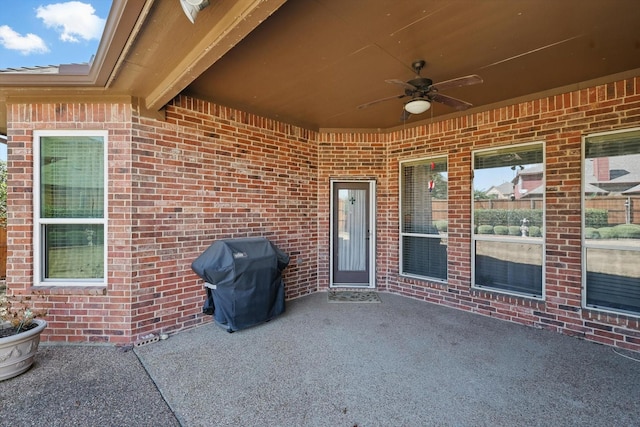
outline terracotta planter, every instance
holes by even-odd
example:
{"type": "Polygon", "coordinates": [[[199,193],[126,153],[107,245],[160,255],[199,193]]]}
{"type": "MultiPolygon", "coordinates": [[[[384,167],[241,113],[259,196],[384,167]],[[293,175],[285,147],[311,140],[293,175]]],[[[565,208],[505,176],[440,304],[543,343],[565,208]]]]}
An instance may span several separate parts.
{"type": "Polygon", "coordinates": [[[30,368],[33,362],[39,344],[41,332],[45,329],[47,325],[46,321],[39,319],[35,319],[36,327],[24,332],[6,337],[0,339],[0,381],[17,376],[30,368]]]}

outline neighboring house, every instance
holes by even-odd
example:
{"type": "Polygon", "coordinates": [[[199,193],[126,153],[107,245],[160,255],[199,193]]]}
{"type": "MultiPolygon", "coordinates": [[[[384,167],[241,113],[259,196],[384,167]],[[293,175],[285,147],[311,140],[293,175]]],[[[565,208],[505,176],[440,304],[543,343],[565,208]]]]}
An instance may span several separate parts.
{"type": "Polygon", "coordinates": [[[509,199],[513,196],[514,192],[514,184],[510,182],[505,182],[497,186],[491,186],[485,193],[488,198],[505,199],[503,200],[509,199]]]}
{"type": "Polygon", "coordinates": [[[586,195],[592,195],[590,196],[600,195],[604,195],[608,194],[608,192],[592,184],[588,183],[586,183],[584,187],[584,191],[586,195]]]}
{"type": "Polygon", "coordinates": [[[637,192],[640,185],[640,155],[630,155],[622,157],[600,157],[590,161],[585,162],[585,177],[589,185],[598,188],[604,193],[613,195],[628,194],[633,194],[637,192]]]}
{"type": "MultiPolygon", "coordinates": [[[[640,299],[638,293],[637,240],[617,241],[614,255],[607,246],[592,245],[583,234],[583,166],[621,138],[640,139],[640,62],[628,52],[556,74],[572,78],[547,88],[536,75],[514,82],[526,68],[556,78],[555,61],[571,59],[572,55],[554,53],[549,64],[539,64],[536,58],[552,49],[534,49],[564,37],[553,49],[573,48],[562,27],[554,25],[551,38],[504,49],[495,8],[546,14],[562,2],[554,2],[544,9],[519,2],[464,2],[465,32],[437,27],[453,40],[433,47],[430,33],[416,30],[432,22],[409,13],[387,13],[383,6],[425,9],[410,2],[391,2],[358,9],[336,0],[329,14],[324,2],[242,1],[212,2],[191,25],[182,15],[178,1],[116,1],[104,41],[87,73],[0,72],[0,129],[8,135],[9,196],[7,286],[11,293],[42,295],[49,322],[44,341],[129,344],[150,333],[173,332],[211,321],[202,311],[205,295],[202,281],[190,269],[191,262],[216,239],[265,235],[291,257],[284,276],[287,299],[335,288],[375,289],[629,349],[640,351],[640,299]],[[451,87],[452,96],[474,95],[477,107],[462,113],[439,103],[431,108],[434,116],[399,124],[401,102],[381,76],[395,71],[397,58],[424,52],[430,52],[435,73],[438,59],[453,51],[452,69],[485,71],[487,87],[474,92],[451,87]],[[529,161],[515,179],[515,198],[534,196],[545,203],[529,233],[518,234],[519,217],[510,228],[490,225],[492,209],[483,209],[487,223],[474,224],[473,168],[512,166],[499,160],[516,156],[529,161]],[[495,37],[499,58],[468,38],[479,26],[495,37]],[[344,271],[338,246],[348,238],[358,269],[344,271]],[[337,22],[331,43],[316,35],[326,21],[337,22]],[[370,99],[393,97],[388,107],[356,108],[370,99]],[[350,27],[336,10],[361,17],[350,27]],[[435,183],[437,174],[446,174],[446,191],[435,183]],[[625,58],[623,70],[610,68],[617,57],[625,58]],[[384,87],[371,91],[370,72],[384,87]],[[315,76],[329,69],[337,71],[323,80],[315,76]],[[345,76],[359,76],[337,89],[345,76]]],[[[613,18],[637,21],[633,1],[614,8],[576,8],[575,22],[591,19],[608,29],[626,28],[613,18]]],[[[588,180],[585,191],[632,191],[640,183],[631,168],[611,162],[608,180],[588,180]]],[[[603,29],[597,33],[614,49],[628,46],[603,29]]],[[[622,155],[637,154],[632,143],[621,146],[622,155]]],[[[549,33],[534,22],[530,34],[549,33]]],[[[511,194],[502,184],[494,194],[511,194]]]]}
{"type": "Polygon", "coordinates": [[[516,167],[516,175],[513,180],[512,183],[514,190],[515,199],[518,199],[527,197],[529,198],[535,195],[541,195],[542,193],[541,185],[543,181],[543,165],[535,165],[522,169],[516,167]]]}
{"type": "Polygon", "coordinates": [[[624,195],[631,195],[640,194],[640,185],[636,185],[636,186],[629,188],[621,193],[624,195]]]}

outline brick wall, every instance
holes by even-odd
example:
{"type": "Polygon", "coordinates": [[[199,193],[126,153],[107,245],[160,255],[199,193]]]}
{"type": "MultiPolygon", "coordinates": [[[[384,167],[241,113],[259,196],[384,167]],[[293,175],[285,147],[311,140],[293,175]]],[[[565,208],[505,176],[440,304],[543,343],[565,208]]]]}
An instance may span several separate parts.
{"type": "Polygon", "coordinates": [[[185,97],[179,97],[166,109],[166,123],[134,116],[132,145],[133,209],[132,227],[134,282],[133,319],[134,329],[140,334],[159,331],[171,332],[211,318],[201,314],[204,297],[203,283],[190,268],[191,262],[216,239],[256,236],[267,237],[290,256],[290,263],[284,274],[286,298],[290,299],[316,291],[317,259],[317,153],[314,132],[185,97]]]}
{"type": "Polygon", "coordinates": [[[130,103],[86,103],[8,104],[8,211],[7,232],[8,238],[7,283],[10,294],[28,294],[32,292],[33,276],[33,129],[64,129],[108,130],[109,215],[108,242],[108,286],[104,288],[38,288],[36,292],[43,297],[34,299],[35,307],[49,311],[46,319],[49,324],[42,338],[49,341],[130,343],[132,339],[131,320],[131,236],[130,232],[131,180],[130,165],[131,115],[130,103]]]}
{"type": "MultiPolygon", "coordinates": [[[[392,197],[398,194],[398,161],[435,155],[448,155],[449,167],[448,285],[400,277],[397,268],[398,233],[390,234],[391,242],[386,245],[390,259],[386,285],[388,290],[421,299],[502,319],[548,329],[619,347],[640,350],[640,323],[637,317],[601,313],[581,308],[581,145],[583,136],[592,133],[640,126],[640,77],[470,115],[396,132],[388,135],[388,189],[383,190],[392,197]],[[471,250],[470,243],[472,150],[544,140],[546,152],[546,231],[545,235],[546,253],[546,299],[540,301],[471,289],[471,250]]],[[[398,229],[397,216],[390,212],[391,229],[398,229]]],[[[392,211],[399,204],[396,197],[389,206],[392,211]]]]}
{"type": "Polygon", "coordinates": [[[317,289],[317,153],[314,132],[186,98],[179,98],[167,108],[167,121],[159,121],[141,117],[127,104],[13,104],[9,113],[9,153],[8,286],[13,294],[37,293],[44,297],[35,299],[36,308],[47,308],[49,325],[42,338],[47,341],[130,343],[149,333],[173,332],[211,319],[201,313],[205,295],[202,281],[191,270],[190,263],[216,239],[234,237],[265,236],[290,255],[290,263],[284,274],[287,299],[311,293],[317,289]],[[33,238],[33,129],[109,129],[109,235],[108,285],[104,288],[32,288],[33,238]]]}
{"type": "Polygon", "coordinates": [[[388,133],[344,132],[313,132],[181,95],[166,108],[166,122],[140,117],[127,103],[95,104],[13,104],[9,106],[9,146],[8,285],[13,293],[31,292],[33,255],[32,250],[32,129],[109,129],[109,283],[106,289],[43,289],[50,323],[44,338],[48,340],[129,343],[150,332],[175,331],[209,320],[200,313],[204,295],[201,283],[189,265],[215,238],[267,236],[292,257],[284,276],[288,300],[329,287],[329,236],[330,180],[376,179],[377,187],[377,287],[381,290],[635,350],[640,350],[640,325],[637,317],[601,313],[581,308],[580,197],[581,140],[585,134],[640,126],[640,77],[388,133]],[[546,153],[546,300],[540,301],[471,289],[471,150],[544,140],[546,153]],[[399,276],[398,237],[398,173],[400,160],[447,154],[449,163],[448,284],[434,283],[399,276]]]}
{"type": "Polygon", "coordinates": [[[319,162],[318,179],[318,229],[320,230],[318,252],[318,289],[327,290],[329,286],[330,256],[330,216],[331,180],[375,180],[377,188],[377,242],[378,262],[376,266],[377,283],[384,283],[383,273],[386,268],[381,263],[386,262],[383,253],[385,245],[381,236],[386,236],[386,225],[389,221],[384,217],[386,210],[379,205],[387,203],[388,198],[385,193],[386,183],[386,147],[383,134],[343,133],[320,133],[318,137],[319,162]]]}

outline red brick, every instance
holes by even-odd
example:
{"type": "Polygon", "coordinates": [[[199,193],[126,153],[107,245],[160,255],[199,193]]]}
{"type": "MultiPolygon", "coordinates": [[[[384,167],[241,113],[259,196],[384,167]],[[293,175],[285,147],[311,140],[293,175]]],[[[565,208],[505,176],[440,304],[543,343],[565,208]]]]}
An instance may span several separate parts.
{"type": "Polygon", "coordinates": [[[538,325],[604,343],[639,350],[637,320],[613,314],[605,315],[581,308],[580,197],[581,138],[585,133],[610,131],[622,127],[640,126],[639,104],[635,78],[391,132],[316,132],[180,95],[166,107],[166,122],[138,116],[129,105],[100,103],[8,104],[10,193],[8,274],[7,281],[11,291],[29,293],[32,279],[32,133],[33,129],[109,129],[109,275],[106,289],[43,289],[50,312],[50,326],[43,339],[53,341],[130,343],[143,334],[160,330],[178,331],[211,320],[199,312],[204,296],[202,284],[189,265],[214,239],[258,235],[268,237],[292,256],[292,264],[285,272],[286,296],[293,298],[329,288],[329,240],[330,178],[377,180],[377,289],[528,325],[538,325]],[[471,152],[476,149],[505,146],[532,141],[545,141],[547,166],[546,247],[547,302],[471,289],[470,225],[471,221],[471,152]],[[398,276],[398,162],[403,160],[447,154],[449,163],[449,281],[447,285],[398,276]]]}

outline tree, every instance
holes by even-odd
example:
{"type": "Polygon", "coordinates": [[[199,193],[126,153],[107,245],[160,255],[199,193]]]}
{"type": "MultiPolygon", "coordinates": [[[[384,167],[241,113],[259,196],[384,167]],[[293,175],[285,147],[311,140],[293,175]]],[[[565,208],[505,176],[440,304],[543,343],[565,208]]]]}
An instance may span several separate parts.
{"type": "Polygon", "coordinates": [[[485,190],[475,190],[473,191],[474,195],[474,200],[481,200],[487,199],[491,198],[487,195],[485,190]]]}

